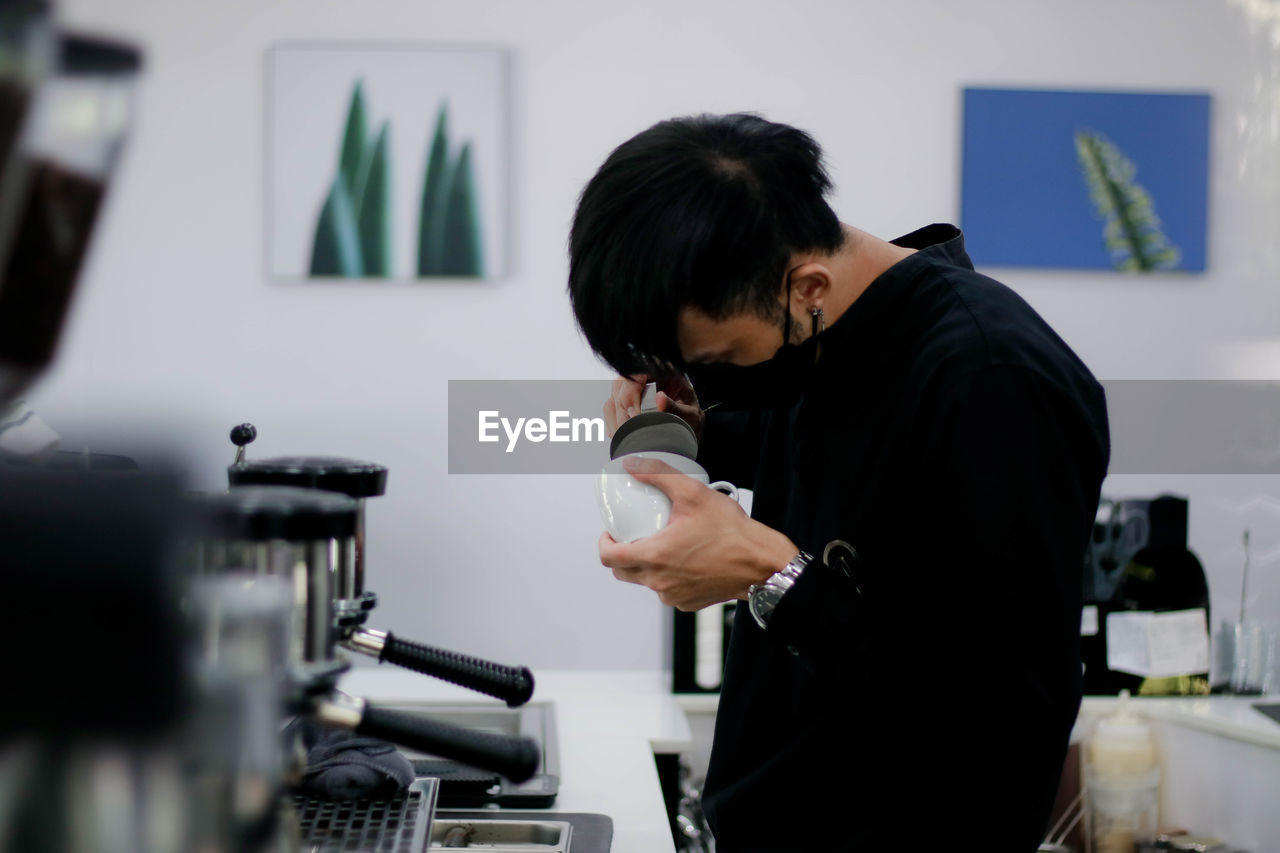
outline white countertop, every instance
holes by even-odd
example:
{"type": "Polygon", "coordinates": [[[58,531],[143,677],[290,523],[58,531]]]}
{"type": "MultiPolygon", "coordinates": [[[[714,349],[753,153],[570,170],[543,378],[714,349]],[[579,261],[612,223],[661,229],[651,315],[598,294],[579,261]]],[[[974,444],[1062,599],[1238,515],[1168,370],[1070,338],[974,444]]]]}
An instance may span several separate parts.
{"type": "MultiPolygon", "coordinates": [[[[1253,708],[1256,703],[1280,704],[1280,696],[1234,696],[1216,695],[1203,697],[1131,697],[1133,710],[1154,719],[1223,736],[1254,745],[1280,749],[1280,724],[1253,708]]],[[[718,704],[719,694],[679,694],[674,697],[677,705],[689,714],[715,714],[718,704]]],[[[1084,722],[1111,711],[1120,700],[1114,696],[1084,696],[1078,718],[1084,722]]]]}
{"type": "MultiPolygon", "coordinates": [[[[1132,697],[1131,706],[1133,710],[1150,718],[1208,732],[1258,746],[1280,749],[1280,724],[1253,708],[1256,703],[1272,704],[1280,702],[1280,696],[1215,696],[1202,697],[1132,697]]],[[[1104,714],[1113,709],[1118,702],[1118,697],[1106,696],[1086,696],[1082,702],[1080,717],[1084,718],[1104,714]]]]}
{"type": "MultiPolygon", "coordinates": [[[[561,768],[560,792],[552,811],[607,814],[614,822],[613,853],[674,853],[653,755],[688,750],[692,741],[687,714],[715,714],[719,696],[715,694],[671,695],[668,673],[650,671],[538,671],[534,701],[554,703],[561,768]]],[[[1255,703],[1280,701],[1280,697],[1133,697],[1133,709],[1153,719],[1268,749],[1280,750],[1280,725],[1251,707],[1255,703]]],[[[502,703],[440,681],[390,667],[358,668],[343,676],[343,690],[374,701],[429,704],[490,703],[503,708],[502,703]]],[[[1116,696],[1087,696],[1082,703],[1079,722],[1087,726],[1119,702],[1116,696]]]]}
{"type": "MultiPolygon", "coordinates": [[[[688,749],[692,739],[686,716],[670,692],[670,674],[653,671],[536,671],[534,701],[554,703],[559,745],[561,783],[553,811],[607,814],[613,821],[612,853],[675,853],[653,756],[688,749]]],[[[344,691],[376,702],[437,704],[491,702],[496,706],[505,707],[500,701],[404,670],[384,667],[355,669],[344,676],[340,685],[344,691]]]]}

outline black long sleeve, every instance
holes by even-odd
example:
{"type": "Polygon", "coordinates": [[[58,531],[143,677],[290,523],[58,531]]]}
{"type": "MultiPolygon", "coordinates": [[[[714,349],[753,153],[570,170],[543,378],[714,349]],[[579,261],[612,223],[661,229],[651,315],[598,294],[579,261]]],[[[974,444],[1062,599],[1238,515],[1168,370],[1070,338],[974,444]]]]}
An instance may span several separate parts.
{"type": "MultiPolygon", "coordinates": [[[[1041,840],[1080,697],[1080,555],[1087,537],[1105,462],[1087,431],[1077,431],[1038,377],[1018,367],[991,367],[971,377],[952,411],[939,419],[933,447],[919,448],[927,487],[913,511],[920,541],[901,543],[900,553],[859,562],[853,581],[825,566],[815,565],[783,599],[770,624],[767,637],[823,681],[848,683],[851,693],[901,697],[889,718],[872,713],[882,729],[912,731],[912,748],[967,766],[999,768],[997,775],[1020,783],[1000,795],[1006,807],[1020,816],[983,827],[983,842],[993,850],[1033,850],[1041,840]],[[931,719],[931,695],[953,698],[945,724],[931,719]]],[[[985,811],[993,790],[981,783],[985,774],[971,773],[972,786],[952,791],[931,806],[933,819],[960,821],[985,811]]]]}
{"type": "MultiPolygon", "coordinates": [[[[917,542],[902,541],[898,551],[856,561],[853,579],[821,566],[805,575],[779,606],[768,635],[812,671],[838,673],[854,664],[847,652],[862,627],[860,610],[878,604],[875,595],[891,596],[885,603],[903,623],[928,615],[931,636],[940,625],[951,625],[966,638],[950,649],[989,645],[993,654],[1012,647],[1039,664],[1045,656],[1065,657],[1067,670],[1079,671],[1080,566],[1074,556],[1083,551],[1107,458],[1086,425],[1078,422],[1039,377],[1020,367],[995,366],[973,373],[948,394],[954,398],[948,410],[938,412],[926,444],[911,448],[919,460],[920,500],[908,511],[920,533],[917,542]],[[996,625],[975,622],[959,605],[979,595],[990,606],[1007,606],[1006,620],[996,625]]],[[[896,657],[891,647],[877,650],[877,655],[896,657]]],[[[857,540],[853,529],[843,532],[844,539],[857,540]]]]}
{"type": "Polygon", "coordinates": [[[972,271],[956,231],[936,228],[922,232],[927,246],[877,280],[827,334],[819,370],[796,408],[759,415],[754,450],[754,516],[818,557],[781,601],[766,633],[741,607],[735,621],[705,795],[706,808],[722,851],[797,849],[807,844],[835,850],[912,849],[934,832],[981,825],[984,849],[1034,851],[1043,834],[1080,696],[1079,625],[1082,556],[1109,455],[1105,403],[1097,381],[1043,321],[1009,289],[972,271]],[[757,816],[777,811],[778,802],[802,802],[811,813],[838,815],[838,820],[774,828],[762,826],[757,816]],[[820,565],[823,547],[835,538],[850,543],[860,554],[851,579],[820,565]]]}

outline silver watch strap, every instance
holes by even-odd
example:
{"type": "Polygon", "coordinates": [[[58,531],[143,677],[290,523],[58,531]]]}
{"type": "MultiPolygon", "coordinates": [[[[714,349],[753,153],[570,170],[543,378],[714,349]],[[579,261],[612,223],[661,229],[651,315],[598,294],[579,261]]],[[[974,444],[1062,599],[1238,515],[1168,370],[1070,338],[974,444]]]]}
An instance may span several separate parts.
{"type": "Polygon", "coordinates": [[[765,583],[775,585],[781,588],[784,592],[792,587],[799,578],[804,569],[813,558],[807,553],[802,551],[784,566],[783,569],[771,576],[765,583]]]}
{"type": "Polygon", "coordinates": [[[760,590],[767,588],[777,592],[779,599],[795,585],[805,568],[814,558],[806,552],[801,551],[780,570],[772,575],[761,584],[750,585],[748,592],[748,598],[752,613],[761,628],[765,628],[772,613],[772,606],[766,612],[762,611],[758,603],[753,601],[760,590]]]}

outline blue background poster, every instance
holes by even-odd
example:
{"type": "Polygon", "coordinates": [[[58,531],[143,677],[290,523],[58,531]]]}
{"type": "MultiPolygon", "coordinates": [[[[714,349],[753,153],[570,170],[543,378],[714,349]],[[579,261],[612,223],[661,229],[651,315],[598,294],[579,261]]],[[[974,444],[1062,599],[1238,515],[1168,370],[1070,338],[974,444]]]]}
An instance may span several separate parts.
{"type": "Polygon", "coordinates": [[[1061,268],[1124,269],[1136,238],[1158,242],[1164,251],[1154,270],[1204,271],[1206,251],[1210,96],[1206,94],[1091,92],[965,88],[963,110],[962,224],[970,253],[977,265],[1061,268]],[[1091,142],[1081,148],[1081,133],[1091,142]],[[1098,205],[1103,204],[1112,203],[1111,213],[1098,205]]]}

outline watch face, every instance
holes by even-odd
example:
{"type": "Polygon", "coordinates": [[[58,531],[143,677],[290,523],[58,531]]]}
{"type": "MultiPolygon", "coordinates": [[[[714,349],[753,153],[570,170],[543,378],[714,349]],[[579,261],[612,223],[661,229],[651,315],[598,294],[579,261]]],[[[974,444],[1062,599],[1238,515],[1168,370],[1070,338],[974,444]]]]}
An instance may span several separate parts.
{"type": "Polygon", "coordinates": [[[750,597],[749,605],[751,613],[758,623],[766,623],[783,595],[783,591],[771,585],[764,585],[757,589],[750,597]]]}

